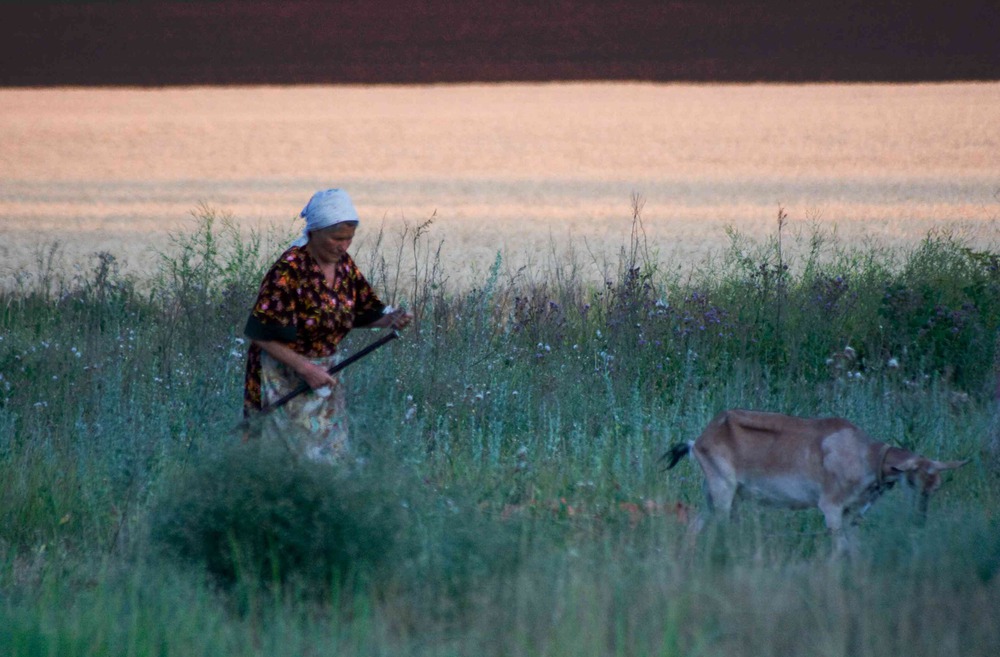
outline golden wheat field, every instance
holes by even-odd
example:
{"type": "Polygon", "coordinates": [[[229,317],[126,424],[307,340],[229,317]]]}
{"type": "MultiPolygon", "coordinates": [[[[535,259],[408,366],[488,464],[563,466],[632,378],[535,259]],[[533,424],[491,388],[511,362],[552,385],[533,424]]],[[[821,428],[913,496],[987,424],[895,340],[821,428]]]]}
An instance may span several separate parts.
{"type": "Polygon", "coordinates": [[[866,240],[889,246],[912,244],[934,228],[954,229],[984,247],[994,245],[1000,226],[1000,83],[877,85],[702,85],[619,83],[491,84],[487,85],[9,89],[0,90],[0,255],[5,275],[33,266],[41,250],[58,241],[63,266],[86,261],[97,251],[111,251],[129,271],[147,272],[172,233],[190,230],[201,207],[232,217],[240,226],[296,231],[295,216],[315,189],[337,186],[350,191],[364,221],[359,237],[372,236],[380,226],[390,236],[434,218],[427,238],[440,245],[443,263],[452,274],[486,271],[500,250],[509,266],[542,262],[570,248],[594,265],[613,256],[630,235],[633,194],[642,198],[642,224],[648,244],[673,266],[694,265],[727,244],[726,225],[752,236],[774,234],[779,207],[787,213],[791,233],[822,227],[848,243],[866,240]]]}

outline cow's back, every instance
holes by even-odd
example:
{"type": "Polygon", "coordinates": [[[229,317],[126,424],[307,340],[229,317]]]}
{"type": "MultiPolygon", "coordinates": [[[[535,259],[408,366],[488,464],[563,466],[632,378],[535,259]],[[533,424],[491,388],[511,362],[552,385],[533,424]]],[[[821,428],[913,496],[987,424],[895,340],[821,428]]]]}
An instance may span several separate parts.
{"type": "Polygon", "coordinates": [[[776,413],[733,409],[722,412],[716,416],[696,440],[693,447],[699,461],[706,463],[724,461],[737,473],[778,474],[791,472],[817,475],[823,466],[824,439],[836,434],[839,439],[851,440],[862,433],[852,423],[839,418],[803,418],[776,413]]]}

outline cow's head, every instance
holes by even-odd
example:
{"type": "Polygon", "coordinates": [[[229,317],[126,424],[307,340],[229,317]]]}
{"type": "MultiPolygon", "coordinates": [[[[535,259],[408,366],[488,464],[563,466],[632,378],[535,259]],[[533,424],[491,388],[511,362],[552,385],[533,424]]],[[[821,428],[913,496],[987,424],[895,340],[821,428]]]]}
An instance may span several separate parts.
{"type": "Polygon", "coordinates": [[[919,521],[925,521],[930,495],[936,491],[942,483],[941,472],[960,467],[968,463],[968,459],[957,461],[938,461],[914,454],[910,454],[896,463],[887,463],[886,467],[891,471],[886,478],[904,478],[909,486],[920,493],[919,504],[919,521]]]}

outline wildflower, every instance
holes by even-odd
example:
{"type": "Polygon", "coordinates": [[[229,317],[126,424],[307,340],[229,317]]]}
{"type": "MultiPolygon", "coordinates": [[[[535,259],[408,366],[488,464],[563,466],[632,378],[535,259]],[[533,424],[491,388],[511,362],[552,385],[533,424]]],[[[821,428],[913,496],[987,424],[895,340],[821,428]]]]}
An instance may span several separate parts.
{"type": "Polygon", "coordinates": [[[522,445],[518,449],[515,454],[516,464],[514,469],[523,470],[528,467],[528,452],[527,447],[522,445]]]}
{"type": "Polygon", "coordinates": [[[887,361],[887,367],[890,369],[898,369],[899,365],[899,363],[897,359],[893,357],[887,361]]]}

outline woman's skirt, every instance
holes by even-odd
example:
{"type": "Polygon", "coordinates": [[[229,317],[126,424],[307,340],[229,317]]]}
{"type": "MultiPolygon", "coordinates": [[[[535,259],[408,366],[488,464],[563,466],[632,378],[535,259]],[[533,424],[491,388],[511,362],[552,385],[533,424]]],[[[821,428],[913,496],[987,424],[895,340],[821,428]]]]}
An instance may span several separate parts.
{"type": "MultiPolygon", "coordinates": [[[[262,420],[261,433],[262,439],[281,441],[293,451],[311,460],[334,463],[346,458],[350,448],[344,389],[342,382],[337,376],[337,383],[334,387],[306,391],[270,413],[262,420]]],[[[261,358],[261,400],[265,408],[296,388],[302,383],[302,379],[290,368],[262,351],[261,358]]],[[[339,360],[338,353],[327,357],[310,359],[313,363],[328,369],[339,360]]]]}

